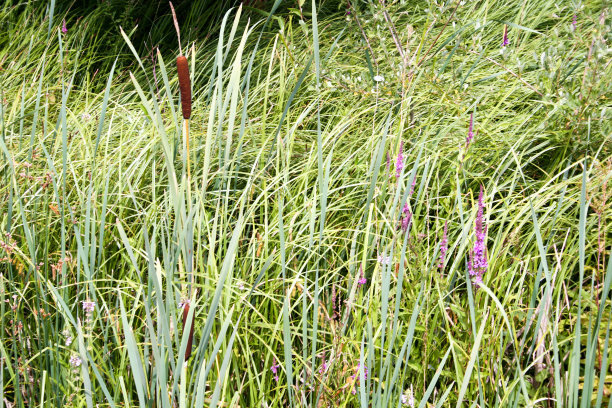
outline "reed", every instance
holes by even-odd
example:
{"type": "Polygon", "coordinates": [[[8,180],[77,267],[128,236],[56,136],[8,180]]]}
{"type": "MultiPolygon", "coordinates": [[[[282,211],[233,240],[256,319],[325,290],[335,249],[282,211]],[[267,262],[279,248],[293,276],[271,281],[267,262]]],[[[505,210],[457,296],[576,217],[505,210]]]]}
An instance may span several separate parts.
{"type": "Polygon", "coordinates": [[[98,62],[79,53],[92,32],[70,16],[47,17],[39,1],[0,10],[0,72],[0,406],[25,407],[299,407],[611,407],[612,206],[609,89],[612,67],[604,56],[609,27],[596,2],[584,2],[584,8],[559,8],[552,0],[508,2],[453,2],[423,10],[427,2],[355,1],[347,14],[328,7],[333,1],[310,1],[297,12],[281,6],[262,23],[258,10],[243,8],[257,23],[250,24],[238,8],[225,15],[222,29],[207,42],[190,32],[198,50],[159,49],[154,63],[141,57],[126,31],[121,33],[133,56],[122,51],[110,73],[100,70],[105,92],[94,92],[86,76],[98,62]],[[194,129],[193,179],[189,185],[184,124],[194,129]],[[181,71],[197,79],[197,89],[184,88],[181,71]],[[198,109],[191,127],[191,104],[182,105],[189,90],[198,109]],[[478,287],[469,277],[478,258],[478,287]],[[327,7],[317,18],[315,3],[327,7]]]}

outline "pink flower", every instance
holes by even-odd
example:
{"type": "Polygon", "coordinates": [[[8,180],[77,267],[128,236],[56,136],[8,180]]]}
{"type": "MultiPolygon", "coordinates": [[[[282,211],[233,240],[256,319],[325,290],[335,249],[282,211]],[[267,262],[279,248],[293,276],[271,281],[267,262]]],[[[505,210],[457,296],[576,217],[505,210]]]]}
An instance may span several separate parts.
{"type": "Polygon", "coordinates": [[[83,310],[87,313],[91,313],[94,311],[95,307],[95,302],[83,301],[82,304],[83,310]]]}
{"type": "Polygon", "coordinates": [[[67,29],[65,18],[62,23],[61,32],[65,34],[68,30],[67,29]]]}
{"type": "Polygon", "coordinates": [[[78,355],[74,355],[70,357],[69,362],[74,368],[78,367],[82,364],[82,360],[78,355]]]}
{"type": "Polygon", "coordinates": [[[407,202],[403,207],[402,212],[403,218],[402,218],[400,223],[400,227],[403,232],[407,231],[412,217],[412,213],[411,213],[407,202]]]}
{"type": "Polygon", "coordinates": [[[358,284],[361,285],[363,285],[367,283],[367,279],[365,278],[362,266],[360,266],[360,279],[358,280],[358,284]]]}
{"type": "Polygon", "coordinates": [[[280,367],[277,363],[275,359],[273,359],[273,364],[271,367],[271,371],[273,372],[275,381],[277,382],[279,381],[278,372],[278,368],[280,367]]]}
{"type": "MultiPolygon", "coordinates": [[[[360,363],[358,363],[355,374],[352,375],[351,378],[354,379],[356,378],[355,382],[356,384],[358,380],[359,382],[360,376],[359,370],[360,368],[360,363]]],[[[367,379],[368,375],[368,370],[367,366],[364,365],[364,379],[367,379]]],[[[356,386],[354,386],[352,390],[352,394],[355,395],[356,393],[356,386]]]]}
{"type": "Polygon", "coordinates": [[[328,365],[325,359],[325,352],[322,357],[322,364],[320,368],[319,369],[319,374],[321,374],[321,375],[325,373],[328,367],[328,365]]]}
{"type": "Polygon", "coordinates": [[[377,261],[382,265],[389,265],[391,261],[391,257],[389,256],[385,256],[381,254],[378,254],[377,261]]]}

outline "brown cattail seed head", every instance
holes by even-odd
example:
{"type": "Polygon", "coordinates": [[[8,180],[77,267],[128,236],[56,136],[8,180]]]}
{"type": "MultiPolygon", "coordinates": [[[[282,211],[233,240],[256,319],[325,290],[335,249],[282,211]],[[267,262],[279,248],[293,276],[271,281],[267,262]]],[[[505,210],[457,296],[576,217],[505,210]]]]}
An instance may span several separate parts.
{"type": "Polygon", "coordinates": [[[183,119],[189,119],[191,115],[191,90],[189,73],[188,66],[188,62],[186,57],[181,55],[176,59],[180,90],[183,119]]]}
{"type": "MultiPolygon", "coordinates": [[[[192,317],[190,332],[189,333],[187,345],[185,352],[185,361],[188,361],[191,355],[193,338],[194,328],[194,322],[192,317]]],[[[186,302],[184,306],[183,313],[183,330],[185,330],[187,323],[188,316],[190,308],[189,302],[186,302]]]]}

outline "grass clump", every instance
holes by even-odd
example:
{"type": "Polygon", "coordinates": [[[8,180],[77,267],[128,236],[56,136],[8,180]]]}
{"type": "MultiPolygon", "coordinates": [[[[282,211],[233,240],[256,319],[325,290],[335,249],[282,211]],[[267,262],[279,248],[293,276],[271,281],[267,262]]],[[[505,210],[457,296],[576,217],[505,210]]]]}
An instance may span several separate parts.
{"type": "Polygon", "coordinates": [[[174,61],[179,50],[159,48],[148,59],[131,43],[131,27],[115,28],[124,41],[114,60],[95,74],[96,46],[75,23],[62,32],[62,15],[32,13],[36,6],[2,8],[0,18],[10,28],[1,35],[0,188],[0,332],[0,387],[4,406],[234,406],[501,406],[610,406],[611,239],[611,189],[609,9],[602,3],[561,5],[530,1],[521,3],[349,2],[325,3],[303,2],[281,9],[279,0],[267,6],[233,8],[224,15],[215,41],[183,43],[193,89],[188,146],[184,128],[174,61]],[[92,91],[97,74],[102,93],[92,91]]]}

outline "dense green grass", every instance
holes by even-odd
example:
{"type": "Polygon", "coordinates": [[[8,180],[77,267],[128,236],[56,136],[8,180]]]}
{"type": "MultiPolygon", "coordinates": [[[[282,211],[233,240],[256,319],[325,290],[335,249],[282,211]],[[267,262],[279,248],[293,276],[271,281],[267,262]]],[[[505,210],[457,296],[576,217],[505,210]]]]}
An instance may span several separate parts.
{"type": "Polygon", "coordinates": [[[318,2],[229,10],[215,40],[181,44],[190,61],[194,99],[190,141],[190,179],[174,61],[179,49],[158,49],[153,57],[141,55],[132,45],[128,26],[112,61],[91,34],[120,27],[97,27],[95,15],[69,23],[67,33],[61,32],[62,15],[48,16],[38,4],[0,9],[0,79],[0,222],[3,232],[0,251],[0,406],[225,407],[372,407],[409,406],[412,391],[416,407],[467,406],[612,407],[612,383],[610,345],[612,263],[609,259],[612,228],[612,161],[610,91],[610,12],[601,1],[561,4],[550,2],[405,2],[351,2],[317,19],[318,2]],[[478,198],[482,187],[487,266],[482,285],[473,285],[467,267],[477,238],[478,198]],[[192,358],[184,360],[192,320],[195,334],[192,358]],[[445,226],[449,251],[439,262],[445,226]],[[472,113],[474,137],[466,143],[472,113]],[[509,45],[501,47],[506,25],[509,45]],[[81,302],[96,302],[90,313],[81,302]],[[404,165],[396,169],[400,148],[404,165]]]}

